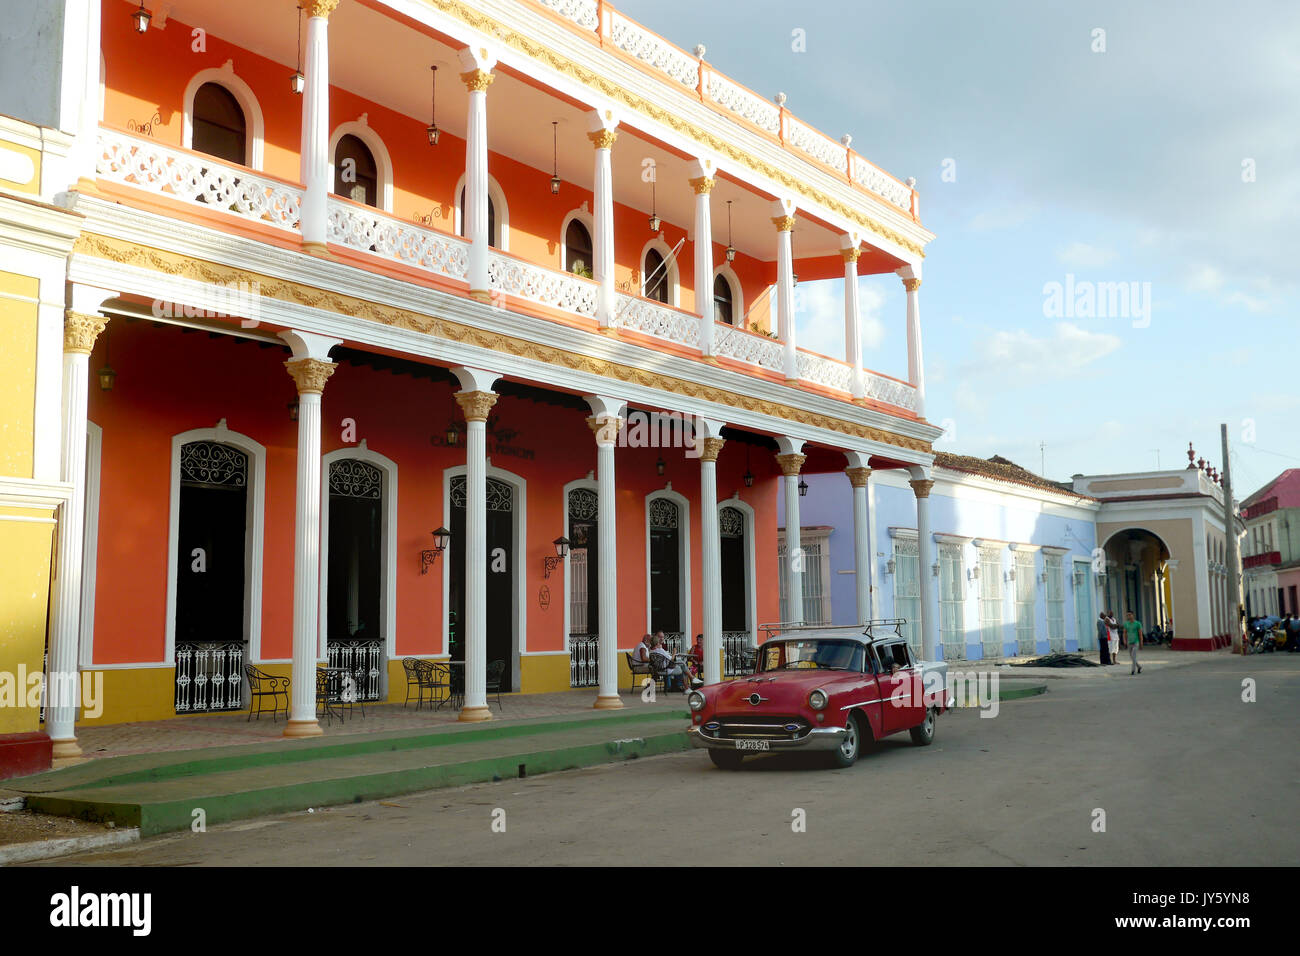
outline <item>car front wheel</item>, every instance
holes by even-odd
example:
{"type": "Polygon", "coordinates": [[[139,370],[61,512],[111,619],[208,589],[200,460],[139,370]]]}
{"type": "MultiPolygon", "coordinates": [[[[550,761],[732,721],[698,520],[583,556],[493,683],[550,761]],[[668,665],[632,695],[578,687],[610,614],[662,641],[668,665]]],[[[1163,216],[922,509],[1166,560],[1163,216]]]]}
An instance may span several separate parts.
{"type": "Polygon", "coordinates": [[[709,749],[709,756],[715,766],[725,770],[739,770],[743,759],[743,754],[738,751],[709,749]]]}
{"type": "Polygon", "coordinates": [[[842,768],[848,768],[855,763],[861,751],[862,743],[862,727],[858,715],[850,714],[846,726],[846,731],[839,744],[832,754],[832,760],[835,767],[842,768]]]}
{"type": "Polygon", "coordinates": [[[918,746],[928,746],[933,742],[935,730],[936,712],[935,708],[928,708],[923,722],[910,730],[912,742],[918,746]]]}

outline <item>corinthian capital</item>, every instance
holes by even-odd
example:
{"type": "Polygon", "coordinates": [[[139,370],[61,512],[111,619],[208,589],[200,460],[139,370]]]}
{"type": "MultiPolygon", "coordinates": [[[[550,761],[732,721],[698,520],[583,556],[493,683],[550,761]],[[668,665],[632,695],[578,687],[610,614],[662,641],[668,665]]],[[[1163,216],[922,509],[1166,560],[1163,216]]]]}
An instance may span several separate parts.
{"type": "Polygon", "coordinates": [[[284,364],[289,373],[296,383],[299,394],[321,394],[326,383],[337,367],[336,363],[330,361],[312,358],[288,359],[284,364]]]}
{"type": "Polygon", "coordinates": [[[784,476],[798,476],[806,460],[806,456],[802,454],[777,454],[776,459],[784,476]]]}
{"type": "Polygon", "coordinates": [[[499,397],[497,393],[488,391],[457,392],[454,396],[462,411],[467,422],[480,421],[486,421],[492,408],[499,397]]]}
{"type": "Polygon", "coordinates": [[[93,349],[96,340],[107,324],[107,316],[65,310],[64,351],[68,353],[76,353],[89,354],[93,349]]]}
{"type": "Polygon", "coordinates": [[[469,92],[477,92],[486,91],[495,78],[495,74],[483,69],[475,69],[459,74],[469,92]]]}

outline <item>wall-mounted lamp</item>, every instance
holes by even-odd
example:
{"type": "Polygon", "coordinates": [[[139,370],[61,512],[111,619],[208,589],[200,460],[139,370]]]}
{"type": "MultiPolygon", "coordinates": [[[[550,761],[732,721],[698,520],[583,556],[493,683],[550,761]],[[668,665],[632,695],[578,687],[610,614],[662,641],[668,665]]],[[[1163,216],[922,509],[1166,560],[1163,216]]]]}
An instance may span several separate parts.
{"type": "Polygon", "coordinates": [[[561,536],[553,542],[556,552],[555,556],[548,556],[544,558],[544,578],[549,578],[552,571],[561,566],[569,553],[571,543],[567,537],[561,536]]]}
{"type": "Polygon", "coordinates": [[[656,462],[656,470],[658,476],[663,476],[665,473],[666,464],[663,458],[659,457],[656,462]]]}
{"type": "Polygon", "coordinates": [[[1007,582],[1014,582],[1016,578],[1016,572],[1014,568],[1006,570],[1004,577],[1007,582]]]}
{"type": "Polygon", "coordinates": [[[886,574],[893,575],[896,569],[896,562],[894,558],[890,558],[886,563],[886,574]]]}
{"type": "Polygon", "coordinates": [[[143,0],[141,0],[139,8],[131,15],[136,32],[143,34],[147,32],[151,19],[151,14],[144,7],[143,0]]]}
{"type": "Polygon", "coordinates": [[[449,545],[452,533],[444,527],[440,527],[431,533],[434,539],[434,549],[421,550],[421,575],[426,574],[437,558],[449,545]]]}
{"type": "Polygon", "coordinates": [[[937,560],[931,567],[932,575],[937,578],[940,574],[940,564],[937,560]]]}
{"type": "Polygon", "coordinates": [[[289,413],[290,422],[295,422],[298,420],[299,404],[299,400],[296,398],[289,402],[286,407],[289,413]]]}
{"type": "Polygon", "coordinates": [[[978,565],[967,569],[967,575],[968,581],[978,580],[980,577],[980,569],[978,565]]]}
{"type": "Polygon", "coordinates": [[[801,478],[797,486],[800,497],[806,497],[809,487],[807,483],[801,478]]]}

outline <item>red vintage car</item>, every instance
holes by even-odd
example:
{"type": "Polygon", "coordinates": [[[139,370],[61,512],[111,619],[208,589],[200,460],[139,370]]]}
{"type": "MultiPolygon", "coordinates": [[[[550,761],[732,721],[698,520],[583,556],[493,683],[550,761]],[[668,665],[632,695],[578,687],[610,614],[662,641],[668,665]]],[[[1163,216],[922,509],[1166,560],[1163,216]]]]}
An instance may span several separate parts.
{"type": "Polygon", "coordinates": [[[694,746],[707,749],[716,767],[737,770],[746,754],[802,749],[828,752],[835,767],[851,767],[865,745],[906,730],[916,745],[927,746],[934,740],[936,717],[953,705],[946,681],[946,663],[917,661],[901,632],[903,620],[886,620],[844,628],[767,625],[768,635],[758,650],[754,674],[706,686],[687,695],[693,719],[690,734],[694,746]]]}

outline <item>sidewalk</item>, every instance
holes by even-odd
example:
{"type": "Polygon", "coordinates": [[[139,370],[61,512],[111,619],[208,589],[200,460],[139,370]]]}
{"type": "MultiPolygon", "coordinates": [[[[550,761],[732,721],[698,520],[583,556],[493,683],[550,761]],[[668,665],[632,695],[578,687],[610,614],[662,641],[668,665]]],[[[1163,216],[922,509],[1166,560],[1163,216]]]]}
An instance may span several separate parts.
{"type": "MultiPolygon", "coordinates": [[[[1062,667],[1058,668],[1011,666],[1023,661],[1031,660],[1041,655],[999,659],[994,661],[969,661],[957,660],[948,662],[949,672],[976,673],[996,673],[1001,681],[1020,680],[1048,680],[1065,679],[1104,680],[1130,676],[1130,663],[1127,649],[1120,651],[1118,662],[1111,666],[1081,667],[1062,667]]],[[[1231,648],[1210,652],[1175,651],[1163,646],[1158,648],[1139,650],[1139,660],[1144,672],[1178,668],[1219,659],[1222,655],[1231,656],[1231,648]]],[[[1094,650],[1080,653],[1095,664],[1099,663],[1098,651],[1094,650]]]]}

